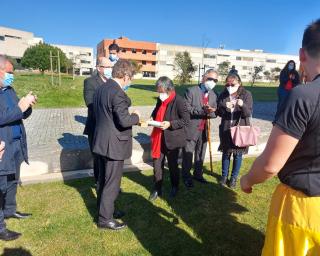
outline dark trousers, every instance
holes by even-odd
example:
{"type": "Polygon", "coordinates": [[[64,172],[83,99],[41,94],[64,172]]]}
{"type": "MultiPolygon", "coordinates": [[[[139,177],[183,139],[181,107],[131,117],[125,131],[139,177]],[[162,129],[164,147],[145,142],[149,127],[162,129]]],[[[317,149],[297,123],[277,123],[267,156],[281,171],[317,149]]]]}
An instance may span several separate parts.
{"type": "Polygon", "coordinates": [[[4,213],[5,203],[5,199],[7,190],[7,186],[8,180],[10,180],[15,179],[14,174],[9,174],[11,175],[1,175],[0,178],[0,232],[2,232],[6,229],[6,225],[4,219],[5,215],[4,213]]]}
{"type": "Polygon", "coordinates": [[[121,180],[123,170],[124,160],[119,161],[106,158],[101,156],[100,159],[102,159],[104,168],[100,170],[99,177],[97,201],[98,209],[99,213],[98,222],[100,224],[106,224],[107,221],[113,219],[114,207],[114,203],[119,193],[121,180]]]}
{"type": "Polygon", "coordinates": [[[24,160],[21,147],[21,143],[20,140],[14,140],[12,144],[14,155],[13,159],[15,167],[15,174],[11,175],[8,175],[6,192],[4,202],[4,214],[6,217],[12,215],[16,212],[17,206],[16,200],[17,188],[20,178],[20,168],[21,164],[24,160]]]}
{"type": "Polygon", "coordinates": [[[93,153],[93,136],[94,135],[90,134],[88,135],[88,139],[90,150],[92,154],[93,160],[93,164],[94,178],[96,183],[98,182],[99,178],[99,171],[102,167],[103,169],[103,161],[99,155],[93,153]]]}
{"type": "Polygon", "coordinates": [[[184,180],[189,180],[192,178],[190,172],[192,167],[193,155],[194,157],[194,176],[200,178],[203,176],[203,165],[206,152],[207,145],[207,141],[206,130],[205,130],[201,132],[200,131],[196,140],[187,140],[187,144],[186,145],[183,149],[182,170],[183,181],[184,180]]]}
{"type": "Polygon", "coordinates": [[[170,178],[172,187],[178,187],[179,185],[179,178],[180,174],[179,173],[178,162],[179,152],[179,148],[172,150],[165,150],[161,153],[160,158],[156,159],[155,158],[153,162],[154,168],[154,176],[155,190],[160,191],[161,191],[163,179],[164,169],[164,165],[165,157],[167,158],[169,171],[170,173],[170,178]]]}

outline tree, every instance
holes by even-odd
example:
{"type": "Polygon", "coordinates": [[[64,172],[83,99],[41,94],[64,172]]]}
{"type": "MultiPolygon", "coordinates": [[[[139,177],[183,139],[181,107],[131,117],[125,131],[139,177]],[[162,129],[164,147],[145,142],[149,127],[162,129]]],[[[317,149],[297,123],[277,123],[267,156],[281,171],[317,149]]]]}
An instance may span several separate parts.
{"type": "Polygon", "coordinates": [[[272,80],[271,73],[271,72],[267,70],[263,72],[264,77],[265,75],[266,80],[268,80],[269,81],[269,85],[270,84],[272,80]]]}
{"type": "Polygon", "coordinates": [[[139,73],[140,73],[142,66],[142,64],[140,64],[136,61],[134,60],[130,60],[131,63],[134,68],[134,70],[136,74],[139,73]]]}
{"type": "Polygon", "coordinates": [[[273,68],[271,70],[271,80],[275,82],[277,82],[279,79],[280,74],[281,70],[281,68],[277,67],[273,68]]]}
{"type": "Polygon", "coordinates": [[[175,55],[174,64],[175,68],[174,68],[177,73],[176,78],[179,82],[180,84],[184,84],[191,81],[191,79],[193,75],[196,70],[196,68],[193,63],[191,59],[190,54],[186,51],[184,52],[180,52],[175,55]]]}
{"type": "Polygon", "coordinates": [[[222,78],[224,80],[228,74],[230,69],[230,64],[232,64],[228,61],[224,61],[219,64],[218,65],[218,70],[219,74],[222,78]]]}
{"type": "MultiPolygon", "coordinates": [[[[62,71],[66,71],[70,66],[70,64],[72,68],[72,63],[66,56],[62,51],[62,50],[58,48],[45,43],[40,43],[38,44],[30,47],[26,49],[22,58],[21,61],[22,66],[28,68],[38,69],[43,73],[45,71],[50,69],[50,50],[52,53],[52,55],[57,56],[57,55],[59,51],[60,62],[60,66],[62,71]]],[[[57,67],[57,58],[53,58],[53,68],[57,67]]]]}
{"type": "Polygon", "coordinates": [[[251,72],[250,73],[252,77],[251,78],[251,86],[253,86],[256,81],[257,80],[261,79],[260,73],[263,71],[263,66],[254,66],[254,70],[255,71],[251,72]]]}

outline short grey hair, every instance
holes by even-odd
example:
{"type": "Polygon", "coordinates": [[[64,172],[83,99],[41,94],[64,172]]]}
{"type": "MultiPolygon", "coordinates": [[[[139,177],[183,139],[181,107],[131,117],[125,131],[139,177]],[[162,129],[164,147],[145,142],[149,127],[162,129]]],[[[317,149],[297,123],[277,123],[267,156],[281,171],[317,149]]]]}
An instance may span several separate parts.
{"type": "Polygon", "coordinates": [[[170,91],[174,90],[174,85],[171,79],[166,76],[163,76],[161,77],[157,80],[155,85],[157,86],[155,87],[161,87],[165,89],[166,91],[170,91]]]}
{"type": "Polygon", "coordinates": [[[209,75],[210,73],[214,73],[218,75],[218,73],[215,69],[211,68],[212,69],[208,69],[203,75],[203,77],[205,77],[209,75]]]}
{"type": "Polygon", "coordinates": [[[127,60],[121,59],[119,59],[113,67],[112,73],[112,77],[121,79],[125,77],[125,75],[128,75],[130,79],[132,79],[135,73],[135,70],[131,62],[127,60]]]}

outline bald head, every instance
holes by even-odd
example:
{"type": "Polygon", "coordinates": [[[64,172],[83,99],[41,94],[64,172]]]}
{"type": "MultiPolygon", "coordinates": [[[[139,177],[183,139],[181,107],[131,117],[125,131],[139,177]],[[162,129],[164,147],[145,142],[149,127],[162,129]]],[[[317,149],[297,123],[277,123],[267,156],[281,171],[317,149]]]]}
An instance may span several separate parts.
{"type": "Polygon", "coordinates": [[[111,61],[110,62],[109,58],[105,57],[99,57],[97,60],[97,67],[112,67],[113,65],[111,61]]]}

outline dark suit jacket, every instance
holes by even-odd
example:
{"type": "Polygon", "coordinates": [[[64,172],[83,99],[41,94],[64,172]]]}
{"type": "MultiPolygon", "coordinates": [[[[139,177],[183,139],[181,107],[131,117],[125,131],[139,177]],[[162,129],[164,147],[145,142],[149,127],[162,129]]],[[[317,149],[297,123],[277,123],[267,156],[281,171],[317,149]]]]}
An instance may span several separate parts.
{"type": "MultiPolygon", "coordinates": [[[[166,130],[164,130],[164,139],[165,145],[167,149],[172,150],[176,148],[184,147],[186,144],[186,133],[185,129],[190,119],[189,113],[188,113],[185,101],[181,96],[177,95],[176,96],[173,101],[168,104],[166,111],[165,116],[163,121],[169,121],[172,125],[166,130]]],[[[151,115],[154,120],[158,111],[158,110],[162,103],[159,97],[156,106],[151,115]]]]}
{"type": "Polygon", "coordinates": [[[12,145],[13,141],[12,126],[15,125],[19,125],[21,129],[21,140],[20,138],[22,152],[25,162],[29,163],[28,162],[28,155],[27,146],[26,133],[24,125],[22,120],[30,116],[32,112],[32,108],[30,108],[25,112],[23,113],[18,106],[19,99],[16,94],[13,88],[9,87],[7,90],[7,92],[15,104],[14,104],[13,108],[8,109],[7,101],[3,91],[0,88],[0,140],[5,142],[5,150],[3,156],[2,161],[0,161],[0,175],[5,175],[15,173],[16,169],[14,159],[14,153],[12,145]]]}
{"type": "MultiPolygon", "coordinates": [[[[200,131],[199,130],[198,128],[203,118],[207,116],[203,108],[203,94],[199,86],[194,86],[187,89],[185,95],[186,102],[187,108],[190,114],[190,119],[191,117],[189,124],[187,128],[187,139],[190,140],[196,140],[200,131]]],[[[210,89],[209,94],[208,103],[211,107],[216,108],[217,108],[217,97],[214,91],[210,89]]],[[[215,113],[211,113],[209,116],[210,118],[214,118],[216,117],[215,113]]]]}
{"type": "Polygon", "coordinates": [[[104,82],[99,75],[97,71],[95,74],[94,74],[90,77],[84,80],[84,88],[83,92],[85,103],[88,109],[87,119],[85,125],[84,134],[89,135],[93,135],[95,124],[93,109],[93,102],[94,94],[97,88],[104,84],[104,82]]]}
{"type": "Polygon", "coordinates": [[[129,114],[128,109],[131,105],[131,100],[116,81],[109,79],[104,86],[100,86],[97,90],[94,96],[94,111],[96,123],[93,140],[93,152],[102,156],[104,156],[114,160],[124,160],[132,156],[132,126],[137,124],[139,121],[138,115],[134,114],[129,114]]]}

